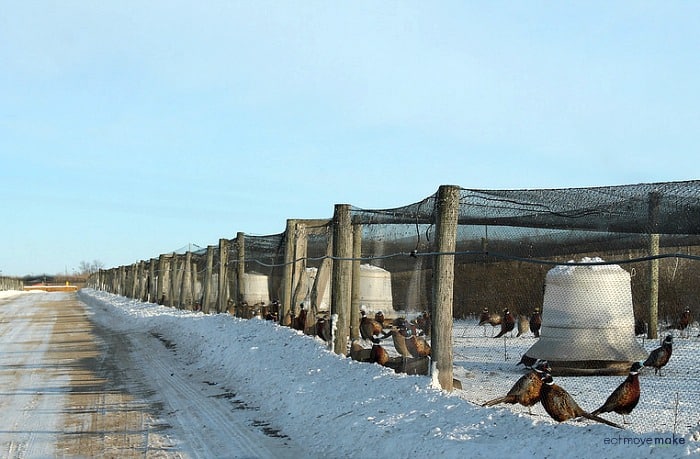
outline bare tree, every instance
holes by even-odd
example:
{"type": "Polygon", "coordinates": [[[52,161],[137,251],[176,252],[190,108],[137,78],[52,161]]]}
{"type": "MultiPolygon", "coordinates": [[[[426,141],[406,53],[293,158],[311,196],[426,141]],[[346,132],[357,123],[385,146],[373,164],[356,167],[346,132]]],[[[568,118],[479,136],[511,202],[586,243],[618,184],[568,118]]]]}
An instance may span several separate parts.
{"type": "Polygon", "coordinates": [[[95,260],[91,262],[83,261],[79,264],[79,271],[81,274],[88,275],[92,274],[103,268],[104,268],[104,263],[98,260],[95,260]]]}

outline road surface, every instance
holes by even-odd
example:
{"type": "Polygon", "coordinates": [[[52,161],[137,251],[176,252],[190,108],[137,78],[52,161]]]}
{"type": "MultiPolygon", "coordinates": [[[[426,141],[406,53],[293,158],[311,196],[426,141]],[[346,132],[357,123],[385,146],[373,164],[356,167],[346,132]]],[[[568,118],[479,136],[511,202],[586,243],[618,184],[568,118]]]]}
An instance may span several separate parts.
{"type": "Polygon", "coordinates": [[[92,311],[73,293],[30,293],[0,299],[0,458],[90,457],[139,458],[253,458],[304,457],[304,452],[286,435],[266,427],[269,423],[257,417],[254,408],[237,398],[234,392],[189,371],[186,364],[178,360],[177,349],[158,334],[141,331],[127,334],[104,329],[90,320],[90,315],[106,311],[92,311]]]}

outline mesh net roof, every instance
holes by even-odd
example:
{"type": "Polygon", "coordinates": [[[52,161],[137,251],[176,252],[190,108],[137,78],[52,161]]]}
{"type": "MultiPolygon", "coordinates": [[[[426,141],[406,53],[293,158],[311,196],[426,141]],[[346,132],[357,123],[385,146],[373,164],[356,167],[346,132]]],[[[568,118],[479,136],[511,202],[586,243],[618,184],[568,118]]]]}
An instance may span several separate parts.
{"type": "MultiPolygon", "coordinates": [[[[698,212],[700,208],[700,181],[688,181],[584,188],[517,190],[483,190],[460,188],[459,225],[485,225],[559,229],[574,229],[590,231],[628,233],[695,234],[700,231],[698,212]]],[[[384,210],[373,210],[353,209],[353,223],[360,224],[395,223],[430,223],[434,221],[436,194],[419,202],[399,208],[384,210]]]]}

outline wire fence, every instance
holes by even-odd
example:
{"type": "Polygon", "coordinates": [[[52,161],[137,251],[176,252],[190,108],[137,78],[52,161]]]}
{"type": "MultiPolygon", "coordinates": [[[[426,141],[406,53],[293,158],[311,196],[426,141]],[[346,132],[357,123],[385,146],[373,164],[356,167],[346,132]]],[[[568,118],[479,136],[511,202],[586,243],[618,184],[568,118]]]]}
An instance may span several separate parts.
{"type": "MultiPolygon", "coordinates": [[[[683,339],[697,340],[698,283],[700,252],[700,180],[588,188],[532,190],[477,190],[445,185],[421,201],[393,209],[363,209],[345,204],[335,205],[332,218],[309,220],[289,219],[282,233],[256,237],[241,232],[207,247],[189,246],[126,266],[99,271],[87,281],[91,287],[150,302],[208,313],[229,312],[240,317],[264,317],[330,340],[329,346],[337,353],[349,354],[362,338],[363,310],[368,318],[381,314],[386,322],[385,335],[407,332],[398,325],[428,320],[421,328],[432,348],[430,357],[447,379],[439,382],[451,390],[453,377],[464,332],[455,332],[457,322],[472,321],[484,312],[499,323],[479,330],[507,336],[502,354],[491,337],[478,336],[491,344],[482,357],[499,366],[518,352],[530,359],[547,357],[561,374],[624,374],[630,363],[649,353],[642,340],[656,340],[668,333],[683,339]],[[542,318],[541,334],[526,329],[535,313],[542,318]],[[526,350],[508,347],[508,343],[532,341],[526,350]]],[[[399,357],[403,349],[387,346],[391,358],[399,357]]],[[[357,351],[370,351],[371,342],[364,342],[357,351]]]]}

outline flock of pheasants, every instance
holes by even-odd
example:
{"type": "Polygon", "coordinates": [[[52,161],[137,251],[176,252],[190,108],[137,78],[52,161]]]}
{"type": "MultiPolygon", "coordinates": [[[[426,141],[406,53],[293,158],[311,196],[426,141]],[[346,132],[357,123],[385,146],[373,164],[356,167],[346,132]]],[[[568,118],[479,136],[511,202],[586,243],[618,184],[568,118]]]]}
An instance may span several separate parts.
{"type": "MultiPolygon", "coordinates": [[[[632,363],[627,377],[610,395],[602,406],[590,413],[583,410],[566,390],[554,383],[551,374],[551,369],[547,361],[539,360],[530,363],[530,372],[520,378],[506,395],[486,402],[481,406],[491,406],[501,403],[520,404],[529,408],[540,402],[548,414],[558,422],[583,417],[618,428],[623,427],[597,415],[601,413],[615,412],[622,415],[623,423],[627,423],[625,416],[630,414],[637,405],[640,398],[639,371],[644,367],[653,367],[656,375],[669,361],[672,355],[673,335],[667,335],[659,348],[654,349],[644,361],[632,363]]],[[[502,315],[491,314],[484,308],[479,319],[479,325],[501,326],[501,331],[494,337],[499,337],[513,331],[517,323],[519,336],[529,328],[537,338],[542,322],[541,315],[538,308],[529,318],[520,315],[518,320],[505,308],[502,315]]],[[[692,320],[691,312],[686,308],[673,328],[678,328],[682,333],[687,330],[692,320]]],[[[520,363],[529,363],[524,355],[520,363]]]]}
{"type": "MultiPolygon", "coordinates": [[[[658,348],[654,349],[643,362],[632,362],[628,375],[599,408],[589,413],[581,408],[570,394],[562,387],[554,383],[549,363],[544,360],[520,360],[531,369],[526,374],[519,378],[506,395],[486,402],[481,406],[489,407],[500,403],[521,404],[529,409],[539,402],[554,420],[561,422],[582,417],[617,428],[624,427],[599,416],[599,414],[615,412],[623,416],[623,424],[627,423],[625,416],[632,412],[640,400],[639,372],[644,367],[653,367],[656,375],[669,361],[672,354],[673,336],[669,334],[658,348]]],[[[386,321],[381,310],[372,319],[362,309],[359,329],[362,339],[372,342],[372,347],[366,350],[357,339],[351,343],[350,356],[355,360],[376,363],[400,371],[396,362],[408,359],[423,360],[430,355],[431,349],[425,338],[430,336],[431,326],[430,314],[424,312],[411,322],[402,317],[386,321]],[[393,359],[381,345],[382,340],[391,337],[394,347],[401,356],[393,359]]],[[[500,332],[495,337],[501,337],[518,327],[518,336],[530,330],[538,338],[542,320],[538,307],[532,315],[515,318],[507,308],[501,314],[491,314],[485,307],[479,319],[479,325],[501,326],[500,332]]],[[[325,340],[331,337],[325,317],[317,320],[315,334],[325,340]]],[[[673,327],[685,331],[693,319],[687,308],[673,327]]],[[[302,308],[302,314],[289,325],[303,331],[306,317],[302,308]]]]}
{"type": "Polygon", "coordinates": [[[565,389],[554,383],[551,374],[551,369],[547,361],[538,360],[531,366],[531,370],[517,381],[505,396],[485,402],[482,406],[491,406],[501,403],[520,404],[529,408],[540,402],[545,410],[554,420],[561,422],[582,417],[618,428],[624,428],[618,424],[602,418],[598,414],[614,412],[622,415],[623,423],[627,423],[625,417],[630,414],[637,405],[640,399],[639,373],[643,366],[654,367],[656,373],[669,362],[672,352],[672,336],[668,334],[660,347],[652,351],[647,359],[643,362],[633,362],[626,378],[610,395],[601,407],[589,413],[582,409],[565,389]]]}
{"type": "MultiPolygon", "coordinates": [[[[639,372],[644,367],[652,367],[657,375],[671,358],[673,345],[673,335],[667,335],[659,348],[653,350],[643,362],[633,362],[626,377],[600,407],[590,413],[581,408],[571,395],[562,387],[554,383],[549,362],[542,360],[536,360],[529,365],[530,371],[518,379],[506,395],[486,402],[481,406],[493,406],[500,403],[521,404],[529,409],[539,402],[553,420],[561,422],[582,417],[617,428],[623,427],[598,415],[602,413],[617,413],[622,416],[623,424],[627,423],[626,416],[630,414],[639,403],[641,393],[639,381],[639,372]]],[[[426,342],[424,354],[407,351],[405,343],[421,339],[420,333],[430,333],[430,316],[424,313],[411,323],[401,318],[394,320],[389,332],[384,331],[385,325],[381,311],[371,320],[363,311],[360,327],[362,337],[373,342],[370,360],[385,365],[389,358],[379,344],[379,340],[388,336],[393,336],[396,350],[404,357],[416,357],[429,355],[430,347],[426,342]]],[[[506,308],[501,315],[490,314],[485,309],[479,319],[479,325],[489,324],[501,326],[501,330],[495,337],[503,336],[518,327],[518,335],[530,330],[537,338],[542,322],[540,311],[536,309],[530,317],[519,316],[517,320],[506,308]]],[[[676,327],[684,331],[692,321],[689,310],[685,309],[676,327]]]]}

